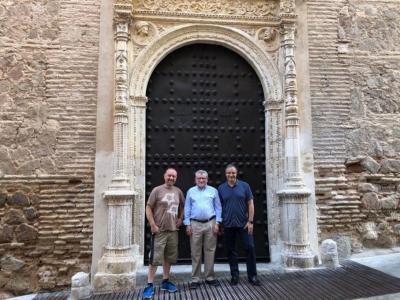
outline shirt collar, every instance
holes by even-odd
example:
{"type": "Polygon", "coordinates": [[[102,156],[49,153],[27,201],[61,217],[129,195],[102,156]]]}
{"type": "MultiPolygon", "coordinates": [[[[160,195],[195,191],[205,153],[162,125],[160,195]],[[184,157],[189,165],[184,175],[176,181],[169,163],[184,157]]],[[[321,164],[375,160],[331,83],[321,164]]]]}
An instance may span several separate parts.
{"type": "Polygon", "coordinates": [[[197,190],[202,191],[206,190],[206,189],[208,185],[207,184],[203,187],[205,188],[200,188],[200,187],[196,185],[197,189],[197,190]]]}

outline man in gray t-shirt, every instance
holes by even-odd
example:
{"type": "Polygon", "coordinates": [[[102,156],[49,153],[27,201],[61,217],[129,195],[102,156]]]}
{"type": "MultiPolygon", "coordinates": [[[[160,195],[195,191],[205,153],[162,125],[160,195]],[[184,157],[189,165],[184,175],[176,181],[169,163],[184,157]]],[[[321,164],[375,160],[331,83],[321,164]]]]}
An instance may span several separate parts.
{"type": "Polygon", "coordinates": [[[178,251],[178,229],[182,222],[183,212],[183,201],[184,197],[182,191],[178,188],[174,186],[177,176],[177,171],[172,168],[168,168],[164,175],[164,184],[153,189],[149,197],[146,207],[146,217],[151,227],[152,237],[149,261],[148,282],[143,293],[143,299],[152,299],[154,292],[154,288],[153,284],[157,266],[163,265],[163,280],[161,285],[161,289],[176,293],[177,289],[173,283],[169,281],[170,268],[172,263],[176,263],[178,251]]]}

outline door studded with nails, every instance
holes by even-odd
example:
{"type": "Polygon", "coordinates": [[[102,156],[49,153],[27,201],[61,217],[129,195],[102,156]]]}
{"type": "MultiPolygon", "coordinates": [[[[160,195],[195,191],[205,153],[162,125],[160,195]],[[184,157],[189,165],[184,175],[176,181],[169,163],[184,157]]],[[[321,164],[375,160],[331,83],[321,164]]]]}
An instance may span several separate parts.
{"type": "MultiPolygon", "coordinates": [[[[248,182],[253,190],[255,209],[254,230],[257,260],[269,261],[265,160],[265,116],[263,103],[264,97],[260,81],[252,67],[238,54],[222,46],[207,44],[193,44],[178,49],[168,55],[155,69],[150,79],[147,90],[148,100],[146,114],[146,198],[148,198],[152,188],[163,183],[163,173],[167,167],[174,167],[178,173],[177,185],[185,193],[194,183],[194,172],[202,168],[209,173],[208,184],[217,188],[225,179],[224,169],[227,164],[234,163],[239,169],[238,178],[248,182]]],[[[190,262],[190,243],[182,225],[179,235],[179,262],[190,262]]],[[[227,260],[222,235],[217,242],[216,260],[227,260]]],[[[145,249],[145,261],[147,264],[151,233],[148,224],[146,224],[145,249]]],[[[239,248],[239,256],[244,258],[244,250],[239,248]]]]}

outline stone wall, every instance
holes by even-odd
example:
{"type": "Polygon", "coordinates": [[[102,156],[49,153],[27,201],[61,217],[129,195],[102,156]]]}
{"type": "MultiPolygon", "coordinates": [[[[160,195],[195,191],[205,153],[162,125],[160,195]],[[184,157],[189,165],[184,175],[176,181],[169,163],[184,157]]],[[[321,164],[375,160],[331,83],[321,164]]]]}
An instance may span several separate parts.
{"type": "Polygon", "coordinates": [[[319,218],[320,240],[333,237],[339,240],[346,247],[345,243],[355,251],[361,251],[363,247],[392,247],[400,242],[400,209],[399,205],[400,193],[400,70],[400,8],[396,0],[367,1],[363,0],[330,1],[314,0],[308,1],[310,29],[309,34],[310,42],[311,88],[313,119],[313,132],[316,169],[316,189],[319,218]]]}
{"type": "Polygon", "coordinates": [[[0,290],[16,295],[44,289],[57,289],[70,284],[70,276],[77,271],[88,271],[90,266],[92,227],[96,115],[99,18],[99,2],[93,0],[71,1],[22,0],[16,1],[8,0],[0,3],[0,170],[0,290]]]}

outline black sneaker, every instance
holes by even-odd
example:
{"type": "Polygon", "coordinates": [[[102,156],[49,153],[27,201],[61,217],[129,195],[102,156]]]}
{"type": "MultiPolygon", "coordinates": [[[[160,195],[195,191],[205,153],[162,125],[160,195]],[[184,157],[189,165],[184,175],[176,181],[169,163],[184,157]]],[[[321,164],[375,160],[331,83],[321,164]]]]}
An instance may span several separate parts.
{"type": "Polygon", "coordinates": [[[189,286],[189,289],[193,289],[193,290],[198,288],[200,284],[198,283],[200,282],[191,282],[189,286]]]}
{"type": "Polygon", "coordinates": [[[233,287],[234,286],[238,284],[239,282],[239,278],[237,277],[232,277],[230,283],[233,287]]]}
{"type": "Polygon", "coordinates": [[[256,278],[258,277],[254,277],[251,279],[249,279],[250,284],[252,284],[254,286],[261,286],[261,282],[256,278]]]}
{"type": "Polygon", "coordinates": [[[219,286],[220,284],[217,280],[213,279],[215,280],[207,280],[205,281],[207,285],[214,286],[219,286]]]}

